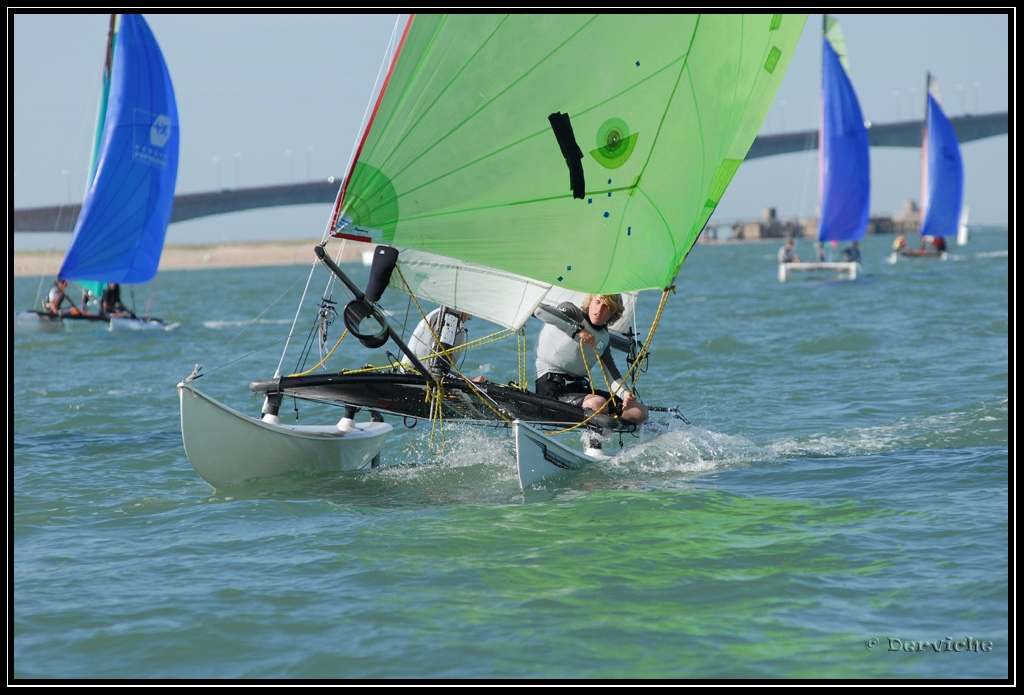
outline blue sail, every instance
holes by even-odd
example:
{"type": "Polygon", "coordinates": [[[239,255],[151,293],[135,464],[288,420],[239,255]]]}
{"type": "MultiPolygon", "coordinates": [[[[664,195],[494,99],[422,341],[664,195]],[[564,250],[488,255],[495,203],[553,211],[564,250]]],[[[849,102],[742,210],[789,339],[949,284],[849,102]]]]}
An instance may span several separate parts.
{"type": "Polygon", "coordinates": [[[923,139],[925,164],[924,169],[921,236],[957,236],[963,197],[964,174],[962,158],[958,140],[954,129],[935,98],[930,92],[927,99],[926,133],[923,139]]]}
{"type": "Polygon", "coordinates": [[[863,238],[869,220],[870,206],[870,174],[869,139],[858,100],[847,73],[826,35],[823,44],[822,105],[819,139],[819,177],[820,208],[819,241],[854,241],[863,238]]]}
{"type": "Polygon", "coordinates": [[[80,281],[128,283],[149,282],[156,274],[172,209],[178,161],[179,141],[178,113],[171,80],[160,49],[147,24],[140,15],[122,15],[116,37],[112,42],[113,59],[101,139],[92,180],[86,194],[70,245],[59,273],[59,278],[80,281]]]}

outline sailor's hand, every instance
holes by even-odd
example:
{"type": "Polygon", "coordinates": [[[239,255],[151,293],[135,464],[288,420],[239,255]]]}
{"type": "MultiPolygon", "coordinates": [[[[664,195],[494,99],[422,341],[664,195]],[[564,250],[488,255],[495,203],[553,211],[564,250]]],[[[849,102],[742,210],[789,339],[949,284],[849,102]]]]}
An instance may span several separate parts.
{"type": "Polygon", "coordinates": [[[631,392],[627,392],[622,398],[623,408],[629,408],[635,404],[637,400],[635,395],[631,392]]]}
{"type": "Polygon", "coordinates": [[[578,337],[582,342],[593,347],[596,343],[596,338],[594,334],[584,328],[579,331],[578,337]]]}

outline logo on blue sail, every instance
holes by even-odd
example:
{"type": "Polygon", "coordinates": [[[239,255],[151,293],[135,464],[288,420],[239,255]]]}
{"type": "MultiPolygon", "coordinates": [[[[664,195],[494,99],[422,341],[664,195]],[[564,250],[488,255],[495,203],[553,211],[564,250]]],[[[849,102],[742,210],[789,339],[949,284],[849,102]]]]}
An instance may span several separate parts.
{"type": "Polygon", "coordinates": [[[151,144],[157,147],[163,147],[169,138],[171,133],[171,123],[169,117],[165,115],[160,115],[155,120],[150,128],[149,139],[151,144]]]}
{"type": "Polygon", "coordinates": [[[151,166],[163,169],[167,167],[167,154],[164,148],[172,134],[172,124],[170,118],[165,114],[157,115],[141,109],[134,110],[133,159],[151,166]]]}

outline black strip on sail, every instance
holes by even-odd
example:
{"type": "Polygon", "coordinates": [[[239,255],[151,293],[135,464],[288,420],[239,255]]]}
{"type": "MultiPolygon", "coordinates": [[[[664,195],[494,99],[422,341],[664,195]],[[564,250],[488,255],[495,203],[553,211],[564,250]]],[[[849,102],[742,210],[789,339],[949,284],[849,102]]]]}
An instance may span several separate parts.
{"type": "Polygon", "coordinates": [[[570,187],[573,192],[573,197],[582,200],[585,196],[585,179],[582,165],[583,153],[576,141],[568,114],[557,112],[549,115],[549,121],[553,130],[570,173],[570,187]]]}

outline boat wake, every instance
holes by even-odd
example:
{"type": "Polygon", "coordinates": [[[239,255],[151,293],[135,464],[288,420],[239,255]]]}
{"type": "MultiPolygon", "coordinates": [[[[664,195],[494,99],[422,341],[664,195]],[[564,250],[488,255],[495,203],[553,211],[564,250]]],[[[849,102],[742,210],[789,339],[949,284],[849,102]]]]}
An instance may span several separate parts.
{"type": "Polygon", "coordinates": [[[292,322],[288,319],[258,319],[256,320],[214,320],[205,321],[201,324],[206,328],[212,329],[235,328],[243,327],[255,324],[262,325],[286,325],[292,322]]]}

